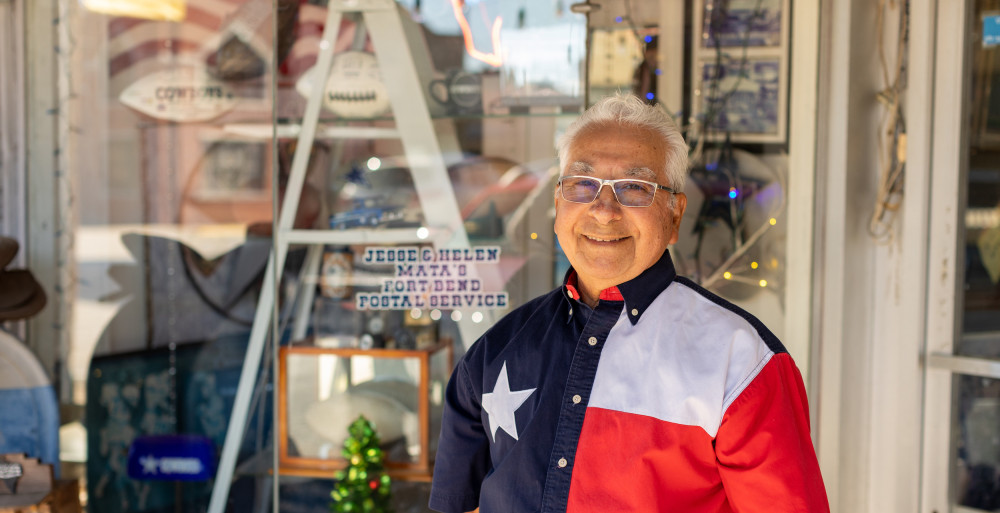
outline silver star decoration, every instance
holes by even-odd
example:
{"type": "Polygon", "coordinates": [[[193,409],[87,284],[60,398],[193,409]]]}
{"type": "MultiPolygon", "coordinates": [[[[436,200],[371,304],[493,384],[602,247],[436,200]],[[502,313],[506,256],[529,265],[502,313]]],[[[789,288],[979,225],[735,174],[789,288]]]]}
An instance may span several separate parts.
{"type": "Polygon", "coordinates": [[[492,392],[482,394],[482,406],[488,414],[491,432],[491,439],[496,443],[495,434],[499,426],[516,440],[518,440],[517,426],[514,413],[536,389],[535,388],[519,391],[511,391],[509,384],[505,361],[492,392]]]}
{"type": "Polygon", "coordinates": [[[159,463],[158,459],[151,455],[140,457],[139,462],[143,469],[143,474],[157,474],[158,470],[159,463]]]}

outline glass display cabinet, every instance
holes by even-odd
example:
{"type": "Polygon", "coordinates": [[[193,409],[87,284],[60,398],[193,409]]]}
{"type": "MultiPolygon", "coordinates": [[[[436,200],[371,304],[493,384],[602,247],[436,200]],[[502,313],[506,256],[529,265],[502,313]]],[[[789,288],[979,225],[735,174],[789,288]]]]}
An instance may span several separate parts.
{"type": "Polygon", "coordinates": [[[348,463],[342,452],[349,425],[361,415],[377,426],[386,456],[386,465],[390,477],[429,482],[440,422],[443,393],[454,362],[452,339],[438,339],[427,347],[404,349],[342,347],[332,346],[342,341],[335,339],[314,339],[303,343],[280,348],[278,383],[279,437],[279,472],[288,475],[327,477],[334,471],[346,468],[348,463]]]}

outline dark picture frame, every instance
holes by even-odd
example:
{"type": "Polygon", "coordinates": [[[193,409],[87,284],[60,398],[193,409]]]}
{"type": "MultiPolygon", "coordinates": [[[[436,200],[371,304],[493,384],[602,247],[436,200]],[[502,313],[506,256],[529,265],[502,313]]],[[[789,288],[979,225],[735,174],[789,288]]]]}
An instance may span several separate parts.
{"type": "Polygon", "coordinates": [[[694,8],[694,26],[699,27],[693,36],[691,70],[691,109],[694,121],[700,128],[705,139],[713,141],[728,139],[738,143],[784,143],[787,139],[790,9],[789,0],[696,0],[694,8]]]}

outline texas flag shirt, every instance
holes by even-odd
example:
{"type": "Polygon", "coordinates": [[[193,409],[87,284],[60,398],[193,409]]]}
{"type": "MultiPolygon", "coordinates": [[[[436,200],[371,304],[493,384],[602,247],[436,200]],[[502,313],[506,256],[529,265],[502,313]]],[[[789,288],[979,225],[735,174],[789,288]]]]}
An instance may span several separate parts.
{"type": "Polygon", "coordinates": [[[479,507],[482,513],[558,512],[671,512],[694,513],[762,512],[829,512],[829,507],[809,433],[808,408],[801,376],[782,344],[758,319],[677,274],[666,251],[658,263],[631,281],[602,292],[598,305],[593,309],[580,301],[571,270],[565,285],[512,311],[482,336],[459,361],[447,388],[441,435],[435,465],[430,508],[447,513],[467,512],[479,507]]]}

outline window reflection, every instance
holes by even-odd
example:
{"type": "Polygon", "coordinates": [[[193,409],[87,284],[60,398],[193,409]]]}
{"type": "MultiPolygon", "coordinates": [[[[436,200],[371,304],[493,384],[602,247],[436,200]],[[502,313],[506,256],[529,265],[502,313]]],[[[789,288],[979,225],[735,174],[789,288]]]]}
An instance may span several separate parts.
{"type": "MultiPolygon", "coordinates": [[[[970,333],[1000,331],[1000,48],[995,40],[984,40],[984,28],[995,22],[995,12],[987,11],[987,4],[996,5],[992,2],[978,1],[972,26],[973,34],[970,41],[982,42],[973,45],[971,120],[967,193],[967,204],[964,221],[965,229],[965,267],[963,332],[970,333]]],[[[964,343],[961,352],[968,355],[1000,357],[1000,347],[996,344],[976,344],[964,343]]]]}
{"type": "Polygon", "coordinates": [[[956,487],[959,504],[985,511],[994,511],[1000,508],[1000,380],[961,375],[957,380],[959,393],[957,410],[958,420],[958,441],[956,454],[958,466],[956,487]]]}

